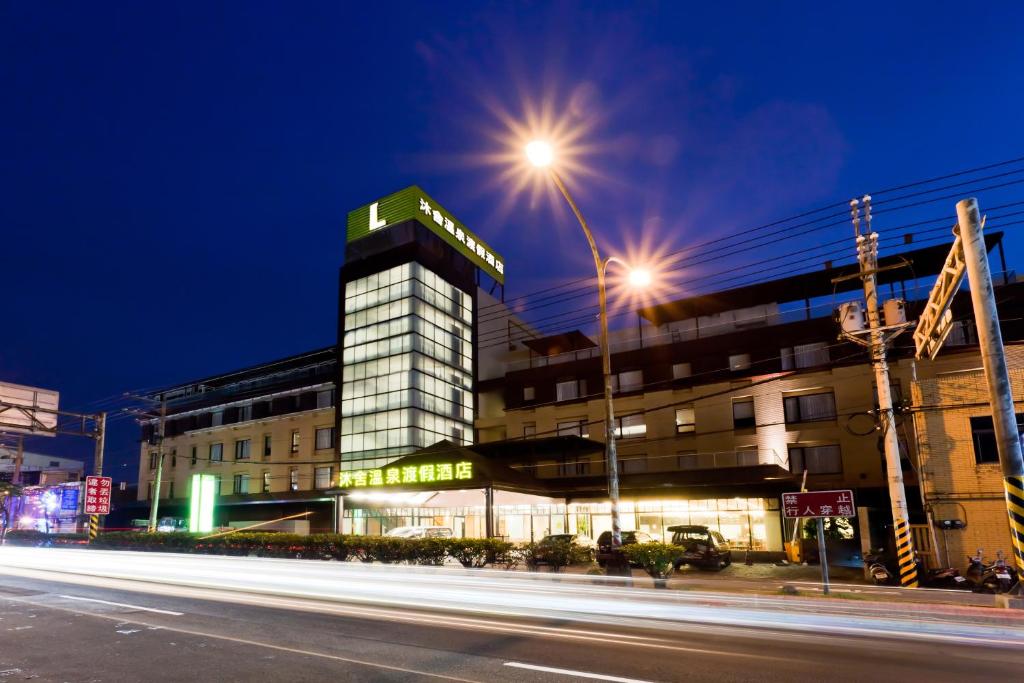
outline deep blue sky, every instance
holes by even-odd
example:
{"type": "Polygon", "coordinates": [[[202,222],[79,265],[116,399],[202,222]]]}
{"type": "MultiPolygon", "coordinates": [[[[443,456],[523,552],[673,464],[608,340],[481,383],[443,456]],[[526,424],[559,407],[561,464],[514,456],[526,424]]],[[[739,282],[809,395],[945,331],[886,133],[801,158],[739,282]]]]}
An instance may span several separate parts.
{"type": "MultiPolygon", "coordinates": [[[[91,409],[99,399],[130,389],[190,379],[333,343],[336,320],[336,282],[347,210],[417,182],[506,256],[510,296],[587,275],[592,266],[564,207],[510,193],[500,164],[491,163],[504,123],[545,108],[583,132],[581,163],[594,174],[572,178],[579,199],[607,248],[623,248],[642,231],[654,244],[674,248],[880,188],[1024,155],[1024,56],[1019,35],[1024,9],[1020,3],[988,3],[966,12],[962,3],[740,5],[704,3],[199,3],[0,3],[0,272],[5,288],[0,340],[0,379],[60,389],[66,409],[91,409]]],[[[110,461],[136,461],[131,422],[118,421],[110,461]]],[[[89,446],[33,440],[33,449],[88,452],[89,446]]],[[[953,213],[953,201],[931,207],[926,218],[953,213]]],[[[982,201],[1024,199],[1024,188],[982,201]]]]}

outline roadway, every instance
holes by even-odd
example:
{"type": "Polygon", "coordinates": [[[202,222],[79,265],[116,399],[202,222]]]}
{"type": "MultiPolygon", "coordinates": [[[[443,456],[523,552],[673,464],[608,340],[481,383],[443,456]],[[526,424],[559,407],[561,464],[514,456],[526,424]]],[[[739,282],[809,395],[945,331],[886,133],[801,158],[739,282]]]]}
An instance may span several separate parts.
{"type": "Polygon", "coordinates": [[[553,681],[806,680],[855,681],[927,676],[933,680],[1016,679],[1024,662],[1024,620],[1015,612],[980,608],[882,604],[864,601],[814,598],[738,596],[694,591],[629,589],[589,577],[319,562],[60,549],[36,549],[0,547],[0,680],[73,681],[322,681],[553,681]]]}

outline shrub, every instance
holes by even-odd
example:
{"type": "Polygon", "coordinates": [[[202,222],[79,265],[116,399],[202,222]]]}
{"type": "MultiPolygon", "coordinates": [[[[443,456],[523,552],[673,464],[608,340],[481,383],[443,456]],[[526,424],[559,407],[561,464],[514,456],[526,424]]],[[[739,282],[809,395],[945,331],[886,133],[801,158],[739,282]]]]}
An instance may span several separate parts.
{"type": "Polygon", "coordinates": [[[454,538],[448,540],[448,554],[466,568],[481,568],[489,564],[503,563],[508,561],[508,556],[514,544],[498,539],[468,539],[454,538]]]}
{"type": "Polygon", "coordinates": [[[680,554],[680,548],[676,545],[655,542],[631,544],[622,546],[622,552],[631,563],[639,566],[650,576],[657,581],[667,579],[673,570],[673,562],[680,554]]]}
{"type": "Polygon", "coordinates": [[[449,546],[448,539],[438,538],[417,538],[415,539],[398,539],[404,541],[405,561],[410,564],[437,566],[442,566],[447,558],[449,546]]]}
{"type": "Polygon", "coordinates": [[[23,546],[49,546],[82,545],[86,543],[87,539],[86,535],[66,533],[60,534],[48,534],[34,530],[8,530],[5,535],[6,542],[12,545],[23,546]]]}

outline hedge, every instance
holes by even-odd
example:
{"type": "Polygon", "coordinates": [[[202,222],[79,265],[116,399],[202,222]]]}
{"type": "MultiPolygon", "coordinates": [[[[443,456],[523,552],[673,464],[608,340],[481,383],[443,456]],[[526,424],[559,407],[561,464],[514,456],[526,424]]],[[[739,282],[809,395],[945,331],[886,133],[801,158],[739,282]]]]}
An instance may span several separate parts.
{"type": "MultiPolygon", "coordinates": [[[[380,536],[357,536],[334,534],[318,534],[304,535],[263,532],[240,532],[205,539],[199,534],[182,533],[109,532],[101,534],[90,544],[91,548],[161,552],[333,560],[339,561],[356,560],[367,563],[410,564],[440,566],[450,557],[469,569],[498,564],[515,566],[520,556],[514,544],[496,539],[422,538],[414,539],[380,536]]],[[[13,546],[85,545],[85,536],[78,534],[47,534],[35,531],[9,531],[6,541],[13,546]]]]}

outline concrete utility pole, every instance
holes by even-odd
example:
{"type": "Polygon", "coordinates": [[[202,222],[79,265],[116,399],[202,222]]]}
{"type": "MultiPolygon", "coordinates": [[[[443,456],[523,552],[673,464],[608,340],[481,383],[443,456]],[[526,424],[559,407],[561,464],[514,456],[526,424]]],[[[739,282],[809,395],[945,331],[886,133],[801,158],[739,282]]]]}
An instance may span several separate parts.
{"type": "Polygon", "coordinates": [[[160,406],[158,423],[157,444],[157,463],[155,480],[151,498],[151,503],[150,518],[148,528],[150,533],[157,531],[159,500],[162,482],[162,474],[164,458],[163,444],[165,432],[166,414],[167,404],[165,394],[160,393],[160,406]]]}
{"type": "Polygon", "coordinates": [[[851,200],[851,215],[855,230],[861,278],[863,282],[867,320],[870,332],[868,346],[874,372],[879,406],[878,423],[883,435],[888,487],[891,503],[901,586],[917,588],[918,582],[916,559],[910,525],[891,394],[886,348],[889,340],[880,322],[877,288],[878,256],[878,235],[871,230],[870,196],[863,197],[866,233],[860,231],[859,206],[857,200],[851,200]]]}
{"type": "MultiPolygon", "coordinates": [[[[105,443],[106,421],[107,413],[101,412],[97,419],[97,431],[95,435],[95,444],[93,476],[102,476],[105,443]]],[[[91,542],[97,537],[99,528],[99,514],[90,515],[88,533],[88,541],[91,542]]]]}
{"type": "Polygon", "coordinates": [[[1009,377],[991,276],[978,205],[975,197],[959,201],[956,206],[960,236],[962,243],[984,372],[988,389],[998,455],[1004,478],[1004,487],[1016,566],[1019,572],[1024,572],[1024,462],[1016,419],[1012,389],[1009,377]]]}

